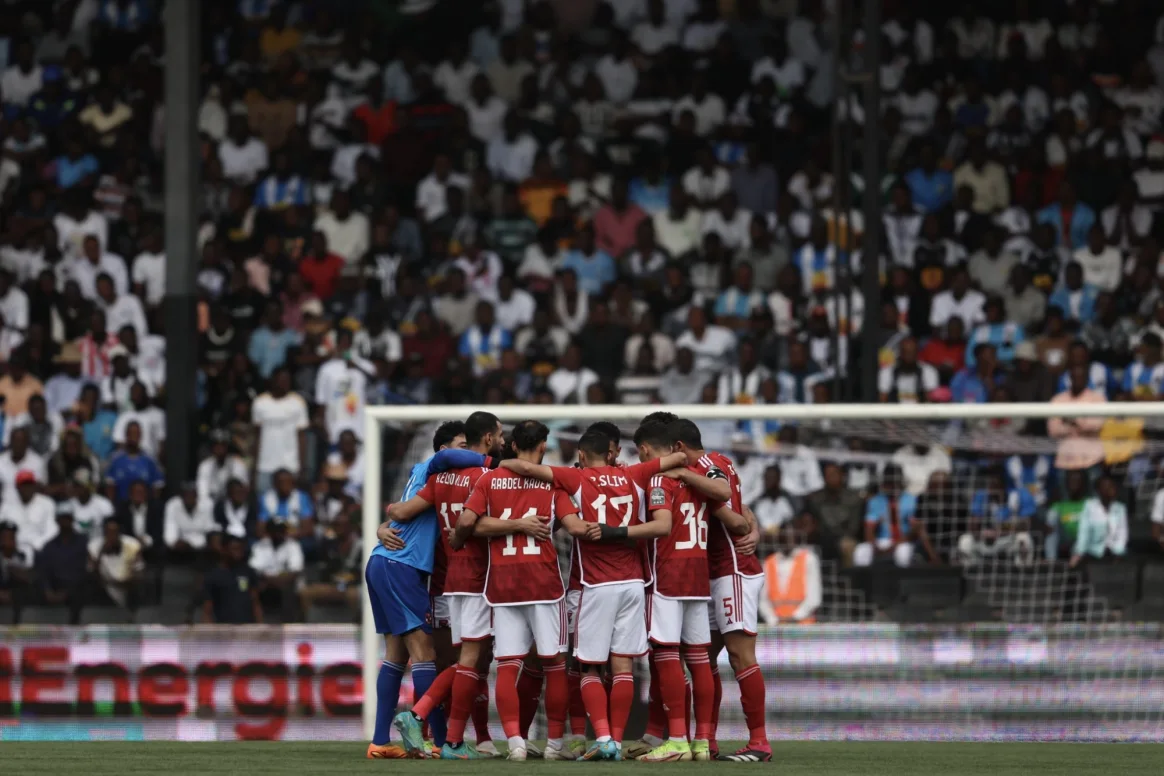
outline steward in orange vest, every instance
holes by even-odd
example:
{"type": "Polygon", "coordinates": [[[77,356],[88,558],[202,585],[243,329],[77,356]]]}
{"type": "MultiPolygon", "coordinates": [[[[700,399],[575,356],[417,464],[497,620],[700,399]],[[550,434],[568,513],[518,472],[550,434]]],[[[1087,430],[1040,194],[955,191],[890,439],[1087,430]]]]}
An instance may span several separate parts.
{"type": "Polygon", "coordinates": [[[772,624],[776,622],[810,624],[815,622],[815,612],[821,602],[821,578],[819,561],[814,551],[804,547],[792,549],[791,556],[775,552],[764,560],[765,586],[762,610],[766,621],[772,624]]]}

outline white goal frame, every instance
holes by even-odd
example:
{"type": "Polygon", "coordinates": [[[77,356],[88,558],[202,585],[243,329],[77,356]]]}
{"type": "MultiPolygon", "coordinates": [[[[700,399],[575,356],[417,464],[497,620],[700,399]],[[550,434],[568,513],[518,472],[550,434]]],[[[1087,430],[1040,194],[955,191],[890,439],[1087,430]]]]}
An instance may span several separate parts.
{"type": "MultiPolygon", "coordinates": [[[[997,418],[1036,419],[1057,418],[1164,417],[1164,401],[1146,402],[1112,402],[1100,404],[1006,403],[964,404],[787,404],[609,405],[426,405],[368,406],[365,411],[363,448],[365,467],[362,520],[363,545],[367,554],[376,544],[385,502],[381,488],[382,456],[380,429],[383,423],[420,423],[462,419],[475,410],[490,412],[506,423],[531,419],[543,421],[566,419],[582,422],[607,421],[637,421],[650,412],[662,409],[691,420],[772,420],[795,421],[832,420],[967,420],[997,418]]],[[[375,722],[375,685],[382,653],[381,641],[376,634],[369,597],[363,594],[361,629],[363,667],[363,723],[365,738],[371,741],[375,722]]]]}

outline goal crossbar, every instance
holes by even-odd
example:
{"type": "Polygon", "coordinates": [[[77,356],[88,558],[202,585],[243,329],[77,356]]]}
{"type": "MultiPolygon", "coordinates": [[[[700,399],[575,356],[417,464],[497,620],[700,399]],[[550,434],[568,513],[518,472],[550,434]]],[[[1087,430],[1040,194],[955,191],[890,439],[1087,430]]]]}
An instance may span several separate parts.
{"type": "MultiPolygon", "coordinates": [[[[362,540],[367,552],[377,544],[376,532],[382,518],[385,502],[381,480],[383,468],[380,425],[387,422],[418,423],[462,419],[473,411],[491,412],[505,423],[530,419],[544,421],[568,418],[574,421],[637,421],[650,412],[664,409],[691,420],[721,420],[744,419],[786,421],[843,420],[900,420],[945,421],[1003,418],[1021,419],[1134,417],[1147,418],[1164,417],[1164,402],[1117,402],[1094,404],[1011,403],[960,404],[809,404],[585,405],[411,405],[371,406],[365,409],[364,457],[365,469],[362,521],[362,540]]],[[[375,687],[382,646],[375,629],[369,598],[364,595],[362,613],[363,687],[364,691],[363,718],[366,739],[371,740],[375,721],[375,687]]]]}

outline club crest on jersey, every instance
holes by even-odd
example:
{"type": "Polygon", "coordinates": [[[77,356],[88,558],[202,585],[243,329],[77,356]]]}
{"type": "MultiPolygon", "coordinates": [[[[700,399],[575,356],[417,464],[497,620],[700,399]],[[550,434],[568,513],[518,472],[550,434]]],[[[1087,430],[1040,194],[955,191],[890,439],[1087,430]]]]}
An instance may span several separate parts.
{"type": "Polygon", "coordinates": [[[664,506],[666,503],[666,495],[663,489],[659,487],[654,487],[650,493],[650,506],[664,506]]]}

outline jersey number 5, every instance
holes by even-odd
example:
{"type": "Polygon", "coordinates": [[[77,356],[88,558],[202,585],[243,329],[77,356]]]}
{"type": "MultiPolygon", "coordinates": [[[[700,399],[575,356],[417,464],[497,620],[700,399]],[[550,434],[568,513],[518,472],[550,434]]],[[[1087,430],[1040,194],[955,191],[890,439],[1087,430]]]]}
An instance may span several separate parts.
{"type": "MultiPolygon", "coordinates": [[[[540,555],[541,551],[541,547],[537,544],[537,540],[530,536],[525,536],[526,545],[522,548],[522,555],[540,555]]],[[[515,534],[508,534],[505,538],[505,546],[502,551],[502,556],[511,556],[517,554],[517,548],[515,545],[515,534]]],[[[505,508],[499,517],[500,520],[514,519],[511,508],[505,508]]],[[[522,518],[537,516],[537,509],[532,506],[522,518]]]]}
{"type": "Polygon", "coordinates": [[[705,518],[706,504],[701,504],[697,513],[693,503],[688,502],[680,504],[680,511],[684,519],[683,525],[689,529],[688,539],[676,542],[674,546],[675,550],[686,550],[698,547],[705,550],[707,546],[708,526],[705,518]]]}
{"type": "Polygon", "coordinates": [[[611,525],[607,521],[607,504],[617,510],[622,510],[621,520],[617,527],[627,527],[630,523],[633,511],[634,497],[629,495],[609,498],[604,494],[600,494],[589,506],[596,511],[598,524],[611,525]]]}

